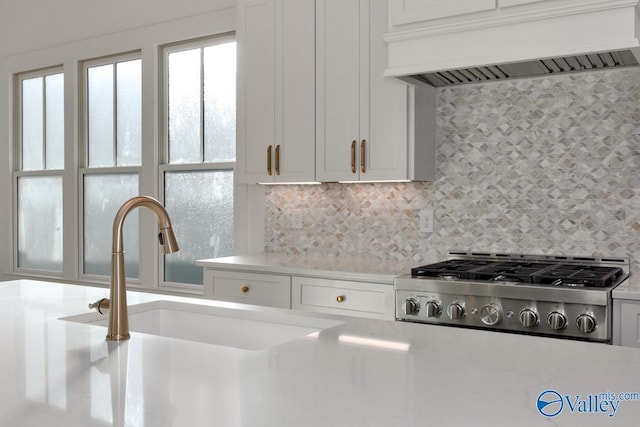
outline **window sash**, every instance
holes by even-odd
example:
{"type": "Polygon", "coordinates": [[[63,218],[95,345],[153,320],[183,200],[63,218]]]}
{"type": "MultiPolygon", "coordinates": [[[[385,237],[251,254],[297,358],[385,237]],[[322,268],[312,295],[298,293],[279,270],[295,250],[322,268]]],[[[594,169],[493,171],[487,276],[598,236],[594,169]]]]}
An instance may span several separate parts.
{"type": "MultiPolygon", "coordinates": [[[[35,267],[31,266],[20,266],[20,248],[19,199],[19,182],[21,178],[38,177],[48,177],[59,178],[64,183],[64,176],[60,171],[44,170],[42,171],[14,171],[12,177],[13,193],[12,197],[14,201],[14,226],[12,230],[13,246],[12,254],[13,262],[13,271],[20,274],[24,274],[36,277],[54,277],[58,278],[63,277],[64,273],[63,267],[61,271],[35,267]]],[[[62,261],[62,268],[64,263],[64,252],[62,261]]]]}
{"type": "MultiPolygon", "coordinates": [[[[228,171],[233,172],[235,166],[235,162],[221,162],[218,163],[182,164],[177,164],[169,165],[165,164],[159,166],[159,187],[161,191],[160,201],[166,206],[166,199],[165,195],[166,187],[165,178],[167,173],[176,172],[205,172],[228,171]]],[[[173,289],[189,293],[195,293],[202,294],[204,288],[202,284],[194,284],[170,281],[166,280],[166,275],[165,256],[159,252],[159,278],[158,283],[161,288],[173,289]]]]}
{"type": "MultiPolygon", "coordinates": [[[[120,167],[119,155],[118,132],[118,83],[117,78],[118,74],[117,69],[118,64],[139,60],[141,73],[143,68],[142,57],[140,52],[136,51],[107,57],[98,59],[90,59],[82,62],[82,98],[83,116],[81,121],[82,125],[82,140],[80,157],[81,161],[80,167],[91,168],[99,168],[120,167]],[[90,116],[89,69],[105,66],[113,65],[111,92],[112,91],[111,105],[112,117],[111,143],[112,161],[110,165],[100,165],[102,164],[91,165],[90,153],[91,147],[90,135],[91,131],[89,122],[90,116]]],[[[139,164],[125,164],[121,167],[133,166],[141,166],[142,160],[142,129],[141,129],[139,153],[139,164]]],[[[144,100],[141,92],[140,118],[142,127],[142,111],[144,100]]],[[[142,91],[143,83],[141,74],[140,89],[142,91]]]]}
{"type": "MultiPolygon", "coordinates": [[[[82,279],[97,282],[109,283],[110,274],[103,275],[84,271],[87,262],[85,249],[86,241],[86,237],[85,233],[87,222],[85,219],[86,181],[87,177],[100,175],[105,176],[136,175],[138,182],[138,190],[135,195],[140,194],[140,182],[143,172],[141,167],[109,167],[99,168],[96,167],[92,168],[83,168],[78,171],[79,200],[78,213],[78,277],[82,279]]],[[[111,249],[112,241],[112,223],[108,222],[108,245],[111,249]]],[[[128,276],[126,281],[136,286],[140,284],[140,278],[128,276]]],[[[138,261],[145,253],[141,247],[138,247],[138,253],[136,257],[138,261]]],[[[138,231],[137,240],[141,245],[142,241],[141,230],[138,223],[138,231]]],[[[126,225],[135,220],[134,218],[129,218],[126,225]]],[[[132,270],[127,268],[124,272],[128,275],[132,270]]],[[[127,257],[126,261],[131,261],[127,257]]],[[[111,252],[109,248],[109,257],[111,252]]]]}
{"type": "MultiPolygon", "coordinates": [[[[16,102],[17,122],[15,144],[16,149],[15,166],[15,170],[27,171],[64,170],[64,158],[61,168],[47,168],[47,132],[48,128],[47,123],[47,78],[53,76],[62,75],[63,79],[63,97],[62,101],[64,106],[64,69],[60,66],[37,71],[25,72],[16,75],[15,86],[17,97],[16,102]],[[41,151],[42,159],[40,168],[26,169],[23,167],[24,163],[23,146],[24,138],[24,111],[23,106],[25,101],[23,98],[23,87],[24,81],[37,78],[41,78],[42,113],[41,133],[42,131],[42,146],[41,151]]],[[[64,130],[64,116],[62,125],[64,130]]]]}
{"type": "Polygon", "coordinates": [[[161,159],[163,159],[165,164],[179,164],[184,165],[201,163],[205,162],[205,126],[204,122],[205,114],[205,106],[203,100],[204,95],[203,91],[204,77],[204,49],[207,47],[236,42],[235,33],[224,33],[209,37],[193,40],[189,42],[181,42],[165,45],[162,52],[163,63],[162,70],[163,81],[162,88],[162,98],[163,102],[162,113],[163,134],[162,155],[161,159]],[[172,162],[170,157],[169,112],[169,55],[175,53],[186,51],[192,49],[200,49],[200,93],[199,130],[200,158],[200,162],[188,162],[176,163],[172,162]]]}

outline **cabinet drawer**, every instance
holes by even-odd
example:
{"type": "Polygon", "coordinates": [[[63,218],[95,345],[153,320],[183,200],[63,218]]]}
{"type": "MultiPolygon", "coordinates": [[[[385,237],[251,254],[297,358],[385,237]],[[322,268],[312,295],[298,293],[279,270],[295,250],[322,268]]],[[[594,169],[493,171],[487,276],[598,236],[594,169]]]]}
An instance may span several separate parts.
{"type": "Polygon", "coordinates": [[[297,309],[337,314],[386,319],[394,319],[394,294],[392,285],[321,279],[292,277],[292,308],[297,309]]]}
{"type": "Polygon", "coordinates": [[[291,308],[291,276],[229,272],[206,269],[204,273],[204,295],[219,300],[284,308],[291,308]]]}

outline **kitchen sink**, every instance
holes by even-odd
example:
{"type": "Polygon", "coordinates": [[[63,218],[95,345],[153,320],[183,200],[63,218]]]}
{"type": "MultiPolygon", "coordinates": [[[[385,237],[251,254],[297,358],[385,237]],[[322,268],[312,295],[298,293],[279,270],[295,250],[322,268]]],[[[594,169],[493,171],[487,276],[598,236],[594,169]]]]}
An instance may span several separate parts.
{"type": "MultiPolygon", "coordinates": [[[[249,350],[260,350],[284,343],[344,323],[336,320],[307,317],[284,313],[266,312],[218,307],[161,300],[128,306],[129,320],[129,327],[131,331],[172,338],[249,350]]],[[[108,323],[108,315],[93,312],[60,318],[61,320],[106,327],[108,323]]]]}

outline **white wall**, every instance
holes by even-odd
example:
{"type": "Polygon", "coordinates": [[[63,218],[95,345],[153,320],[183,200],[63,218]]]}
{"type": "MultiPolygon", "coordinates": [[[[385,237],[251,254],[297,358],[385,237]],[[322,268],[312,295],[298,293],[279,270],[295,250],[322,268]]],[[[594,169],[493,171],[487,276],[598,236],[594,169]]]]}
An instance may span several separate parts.
{"type": "Polygon", "coordinates": [[[54,0],[0,0],[0,57],[16,54],[115,33],[197,15],[234,6],[236,0],[190,0],[186,1],[164,0],[54,0]]]}
{"type": "MultiPolygon", "coordinates": [[[[147,65],[143,67],[143,96],[153,99],[153,107],[143,110],[143,132],[147,128],[147,136],[143,142],[143,155],[147,152],[147,159],[157,157],[157,99],[152,98],[157,88],[157,76],[153,74],[159,45],[219,33],[233,31],[235,27],[235,0],[190,0],[186,2],[171,0],[111,0],[106,2],[93,0],[0,0],[0,183],[0,278],[7,278],[12,262],[12,190],[11,185],[12,161],[11,122],[12,76],[20,72],[59,65],[64,66],[66,93],[78,94],[74,85],[79,61],[138,49],[147,65]]],[[[65,101],[65,134],[66,144],[65,163],[74,162],[77,156],[77,113],[74,100],[67,97],[65,101]]],[[[69,215],[65,213],[65,277],[72,277],[77,268],[77,256],[68,256],[73,247],[67,243],[78,238],[76,228],[77,215],[69,215]]],[[[153,193],[158,181],[152,177],[141,183],[141,192],[153,193]]],[[[64,196],[65,202],[77,205],[77,195],[67,190],[64,196]]],[[[64,176],[65,184],[78,179],[72,170],[64,176]]]]}

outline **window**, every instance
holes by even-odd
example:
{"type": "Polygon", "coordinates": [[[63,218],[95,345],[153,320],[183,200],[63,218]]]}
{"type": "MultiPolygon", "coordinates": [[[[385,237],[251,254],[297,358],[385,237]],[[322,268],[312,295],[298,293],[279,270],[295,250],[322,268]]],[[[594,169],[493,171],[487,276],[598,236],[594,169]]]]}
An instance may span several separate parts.
{"type": "Polygon", "coordinates": [[[17,78],[18,98],[16,110],[19,118],[17,151],[19,159],[14,163],[18,166],[14,174],[14,184],[17,213],[16,241],[17,251],[14,264],[19,269],[61,273],[63,262],[63,242],[62,209],[64,154],[64,78],[60,69],[53,69],[38,72],[19,74],[17,78]]]}
{"type": "Polygon", "coordinates": [[[233,170],[235,163],[236,54],[236,43],[232,37],[224,36],[186,44],[174,45],[164,49],[165,130],[164,153],[165,162],[160,168],[160,172],[165,206],[171,216],[177,239],[181,247],[180,251],[164,258],[164,281],[172,283],[202,284],[202,269],[193,265],[195,259],[231,255],[233,248],[233,170]]]}
{"type": "MultiPolygon", "coordinates": [[[[66,46],[51,51],[51,57],[60,52],[60,64],[52,68],[42,64],[49,56],[41,58],[31,54],[13,58],[7,67],[13,74],[10,91],[13,95],[9,128],[12,133],[12,145],[4,148],[12,155],[11,212],[13,249],[11,255],[12,271],[24,277],[34,276],[105,285],[111,276],[112,229],[116,212],[127,199],[143,194],[157,198],[164,204],[171,217],[180,247],[180,252],[163,256],[157,241],[157,226],[152,214],[135,208],[124,223],[125,269],[128,285],[150,289],[163,287],[187,293],[203,293],[201,268],[194,265],[196,259],[233,254],[233,229],[236,105],[236,46],[231,15],[226,11],[220,15],[221,35],[162,45],[157,41],[180,40],[188,26],[181,21],[133,31],[134,37],[125,41],[120,34],[66,46]]],[[[210,27],[202,28],[197,18],[193,34],[200,34],[210,27]]]]}
{"type": "MultiPolygon", "coordinates": [[[[142,118],[142,94],[141,59],[134,55],[85,62],[83,66],[84,88],[84,155],[82,161],[84,167],[80,169],[82,193],[82,273],[88,275],[109,276],[111,271],[111,260],[112,224],[117,211],[125,201],[139,194],[139,176],[141,172],[142,118]]],[[[125,225],[125,250],[127,254],[125,269],[127,277],[136,279],[139,275],[138,268],[138,215],[137,210],[128,215],[125,225]]]]}

